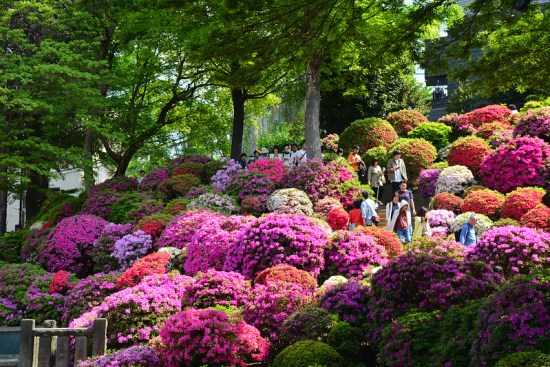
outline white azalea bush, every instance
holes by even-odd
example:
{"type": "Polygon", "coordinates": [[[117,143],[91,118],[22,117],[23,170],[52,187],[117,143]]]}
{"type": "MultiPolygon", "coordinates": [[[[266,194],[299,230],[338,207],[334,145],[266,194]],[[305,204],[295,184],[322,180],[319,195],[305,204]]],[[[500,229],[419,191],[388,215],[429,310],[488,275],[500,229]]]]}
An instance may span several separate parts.
{"type": "Polygon", "coordinates": [[[268,211],[283,214],[303,214],[309,216],[313,215],[313,204],[305,192],[294,188],[290,188],[288,189],[281,189],[276,191],[271,194],[266,203],[268,211]]]}
{"type": "Polygon", "coordinates": [[[440,173],[436,183],[436,189],[435,194],[444,193],[451,193],[457,195],[461,195],[466,188],[475,184],[474,177],[470,169],[464,166],[458,165],[445,168],[440,173]]]}
{"type": "Polygon", "coordinates": [[[451,229],[453,233],[461,229],[464,224],[467,223],[471,215],[475,214],[478,220],[474,228],[478,237],[485,232],[493,226],[493,222],[487,216],[480,214],[472,212],[467,212],[459,215],[453,220],[451,224],[451,229]]]}
{"type": "Polygon", "coordinates": [[[196,210],[207,209],[225,214],[237,213],[239,211],[239,207],[234,199],[228,195],[216,193],[211,193],[207,192],[193,199],[186,207],[191,210],[196,210]]]}

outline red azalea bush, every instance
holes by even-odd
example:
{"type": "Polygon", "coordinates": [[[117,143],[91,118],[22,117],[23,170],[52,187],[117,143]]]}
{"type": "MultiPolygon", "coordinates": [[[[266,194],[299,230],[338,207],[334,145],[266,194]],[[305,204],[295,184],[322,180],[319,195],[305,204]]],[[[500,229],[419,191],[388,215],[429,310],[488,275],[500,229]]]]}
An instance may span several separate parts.
{"type": "Polygon", "coordinates": [[[157,247],[175,247],[181,249],[187,248],[187,247],[191,242],[192,238],[205,222],[214,219],[224,217],[220,214],[207,210],[204,210],[187,212],[173,219],[166,227],[157,241],[157,247]]]}
{"type": "Polygon", "coordinates": [[[265,269],[258,274],[254,281],[255,284],[259,284],[266,285],[270,282],[288,282],[296,284],[305,289],[313,291],[318,287],[317,280],[309,273],[305,271],[297,269],[296,267],[284,264],[281,264],[265,269]]]}
{"type": "Polygon", "coordinates": [[[461,212],[461,208],[464,202],[463,199],[453,194],[447,193],[440,193],[434,196],[433,205],[434,209],[442,209],[452,211],[458,214],[461,212]]]}
{"type": "Polygon", "coordinates": [[[521,187],[511,192],[507,195],[502,208],[502,218],[511,218],[519,222],[526,213],[540,204],[545,193],[544,189],[533,187],[521,187]]]}
{"type": "Polygon", "coordinates": [[[73,288],[76,283],[76,278],[69,273],[63,270],[59,270],[52,276],[49,288],[49,293],[52,294],[56,293],[63,294],[67,293],[71,289],[73,288]]]}
{"type": "Polygon", "coordinates": [[[511,110],[504,106],[500,105],[489,105],[482,108],[477,109],[460,116],[464,124],[471,126],[476,129],[486,123],[497,122],[508,124],[509,120],[512,115],[511,110]]]}
{"type": "Polygon", "coordinates": [[[499,121],[495,122],[485,123],[478,128],[476,132],[476,136],[480,137],[483,139],[487,140],[496,133],[498,132],[505,131],[510,129],[510,125],[506,123],[498,122],[499,121]]]}
{"type": "Polygon", "coordinates": [[[464,200],[461,209],[462,212],[473,212],[482,214],[487,216],[493,221],[498,219],[503,205],[505,201],[505,196],[497,191],[486,189],[481,189],[469,193],[464,200]]]}
{"type": "Polygon", "coordinates": [[[460,165],[465,166],[471,170],[475,177],[480,177],[480,169],[484,158],[491,153],[491,149],[488,143],[481,138],[473,136],[467,136],[469,137],[464,137],[457,140],[452,144],[447,158],[449,165],[460,165]]]}
{"type": "Polygon", "coordinates": [[[329,240],[327,250],[325,250],[325,267],[322,278],[326,279],[334,275],[342,275],[349,278],[361,279],[370,277],[374,269],[383,266],[387,263],[388,256],[385,247],[377,243],[376,239],[359,231],[338,231],[332,234],[329,240]]]}
{"type": "Polygon", "coordinates": [[[543,180],[540,172],[550,157],[550,146],[545,142],[539,138],[521,137],[512,140],[507,143],[500,146],[486,157],[481,164],[481,175],[486,186],[492,189],[495,189],[503,193],[507,193],[519,187],[532,186],[539,186],[543,184],[543,180]]]}
{"type": "Polygon", "coordinates": [[[330,226],[333,230],[344,230],[348,228],[349,216],[347,212],[342,208],[332,208],[328,214],[327,221],[330,226]]]}
{"type": "Polygon", "coordinates": [[[341,202],[336,198],[327,196],[327,197],[320,199],[315,205],[314,212],[320,214],[323,218],[327,219],[328,218],[328,214],[333,207],[344,209],[344,208],[341,202]]]}
{"type": "Polygon", "coordinates": [[[525,214],[521,217],[521,225],[527,227],[539,229],[550,233],[550,208],[543,204],[539,204],[534,208],[530,210],[525,214]]]}
{"type": "Polygon", "coordinates": [[[429,168],[434,162],[437,157],[437,152],[434,146],[429,142],[422,139],[415,139],[401,138],[394,142],[391,148],[392,151],[399,150],[402,152],[402,158],[406,164],[408,180],[414,184],[418,179],[422,170],[429,168]]]}
{"type": "Polygon", "coordinates": [[[192,162],[186,162],[179,165],[179,166],[174,169],[172,174],[173,176],[186,175],[186,174],[195,176],[199,177],[204,166],[204,164],[192,162]]]}
{"type": "Polygon", "coordinates": [[[267,359],[269,352],[269,343],[262,337],[257,329],[243,321],[237,312],[227,312],[217,309],[210,309],[198,310],[193,308],[181,312],[171,317],[160,331],[160,335],[163,345],[160,349],[159,354],[167,367],[196,366],[202,365],[237,366],[245,367],[252,362],[261,362],[267,359]]]}
{"type": "Polygon", "coordinates": [[[415,128],[419,126],[421,123],[425,123],[429,122],[426,116],[417,111],[413,110],[400,110],[402,111],[393,112],[388,115],[387,120],[394,128],[399,135],[406,135],[415,128]]]}
{"type": "Polygon", "coordinates": [[[528,136],[541,138],[548,143],[550,143],[550,108],[543,108],[538,110],[529,111],[519,119],[514,129],[514,137],[523,136],[528,136]]]}
{"type": "Polygon", "coordinates": [[[261,159],[252,163],[247,166],[248,170],[253,170],[261,172],[266,174],[271,180],[273,182],[277,184],[282,180],[287,168],[281,159],[261,159]]]}
{"type": "Polygon", "coordinates": [[[184,175],[174,176],[160,183],[155,193],[156,196],[163,199],[165,202],[174,199],[179,198],[187,194],[190,189],[200,184],[200,178],[194,175],[186,174],[182,174],[184,175]]]}
{"type": "Polygon", "coordinates": [[[91,254],[94,242],[102,235],[104,228],[109,223],[100,218],[89,215],[77,215],[62,220],[50,234],[40,249],[39,258],[40,264],[48,270],[54,272],[61,270],[65,270],[74,273],[78,276],[84,276],[89,275],[93,268],[93,262],[91,258],[91,254]]]}
{"type": "Polygon", "coordinates": [[[388,121],[378,118],[373,117],[354,121],[340,134],[339,145],[345,152],[350,152],[354,145],[359,145],[361,152],[365,152],[370,149],[376,147],[383,146],[387,149],[389,149],[391,145],[398,137],[396,131],[388,121]]]}
{"type": "Polygon", "coordinates": [[[377,243],[385,248],[387,253],[390,258],[394,258],[399,256],[403,251],[402,245],[395,233],[380,227],[370,226],[366,227],[360,227],[355,230],[360,231],[365,234],[374,237],[377,243]]]}
{"type": "Polygon", "coordinates": [[[240,308],[244,306],[251,293],[252,289],[249,281],[244,278],[241,274],[234,272],[224,272],[211,269],[205,272],[199,272],[190,283],[185,286],[185,293],[181,303],[183,308],[193,307],[191,308],[201,309],[219,306],[230,306],[236,308],[240,308]]]}
{"type": "Polygon", "coordinates": [[[323,251],[326,245],[328,233],[305,215],[289,215],[272,213],[256,219],[238,233],[229,249],[223,269],[227,271],[238,271],[246,277],[252,279],[261,271],[271,266],[285,263],[318,275],[324,265],[323,251]]]}
{"type": "Polygon", "coordinates": [[[147,276],[155,274],[161,275],[166,273],[170,263],[171,255],[167,253],[156,252],[148,255],[138,260],[128,269],[124,271],[121,277],[117,280],[116,285],[119,289],[136,286],[143,279],[147,276]]]}
{"type": "Polygon", "coordinates": [[[143,218],[136,224],[136,230],[141,230],[145,233],[150,235],[154,242],[158,239],[166,227],[170,222],[173,218],[173,216],[167,214],[161,213],[157,213],[143,218]]]}
{"type": "Polygon", "coordinates": [[[191,200],[179,198],[181,199],[175,199],[168,202],[165,207],[163,211],[165,213],[172,216],[176,216],[181,214],[185,211],[187,210],[187,206],[191,200]]]}
{"type": "Polygon", "coordinates": [[[262,203],[258,197],[251,197],[241,200],[241,211],[242,215],[247,216],[253,216],[257,217],[262,215],[266,210],[264,203],[262,203]]]}
{"type": "Polygon", "coordinates": [[[481,235],[476,245],[470,249],[467,259],[482,261],[493,266],[498,266],[502,267],[504,275],[508,277],[521,274],[528,274],[534,272],[539,268],[550,268],[550,233],[542,232],[532,228],[512,226],[504,226],[490,229],[481,235]]]}

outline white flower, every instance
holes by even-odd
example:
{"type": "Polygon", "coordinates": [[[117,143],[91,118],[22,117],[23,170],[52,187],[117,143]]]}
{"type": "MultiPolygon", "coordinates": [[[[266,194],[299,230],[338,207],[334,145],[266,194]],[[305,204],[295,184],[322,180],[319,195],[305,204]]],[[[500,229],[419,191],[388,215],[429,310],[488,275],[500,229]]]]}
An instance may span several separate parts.
{"type": "Polygon", "coordinates": [[[475,184],[475,181],[472,173],[467,167],[459,165],[444,168],[440,173],[436,183],[436,189],[435,193],[437,194],[446,192],[454,194],[461,194],[466,188],[475,184]]]}

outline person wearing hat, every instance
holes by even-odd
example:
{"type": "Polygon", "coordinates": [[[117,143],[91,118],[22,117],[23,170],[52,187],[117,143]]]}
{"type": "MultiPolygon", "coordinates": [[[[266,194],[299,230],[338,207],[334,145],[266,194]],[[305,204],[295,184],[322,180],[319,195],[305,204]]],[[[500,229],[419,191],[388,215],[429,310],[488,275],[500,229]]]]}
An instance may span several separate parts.
{"type": "Polygon", "coordinates": [[[260,156],[259,156],[258,160],[263,159],[269,159],[269,150],[265,147],[263,147],[260,152],[260,156]]]}
{"type": "Polygon", "coordinates": [[[397,150],[393,152],[393,157],[388,160],[387,164],[388,178],[392,185],[392,192],[395,192],[399,190],[399,186],[402,181],[406,181],[408,180],[405,163],[401,158],[401,151],[397,150]]]}

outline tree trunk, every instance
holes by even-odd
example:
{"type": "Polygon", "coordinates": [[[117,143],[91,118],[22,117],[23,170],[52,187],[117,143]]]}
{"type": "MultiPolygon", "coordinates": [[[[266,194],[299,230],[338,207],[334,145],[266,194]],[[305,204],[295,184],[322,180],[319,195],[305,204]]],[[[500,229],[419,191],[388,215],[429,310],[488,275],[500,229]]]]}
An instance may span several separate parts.
{"type": "Polygon", "coordinates": [[[136,148],[138,147],[131,147],[133,148],[128,148],[123,154],[117,162],[117,169],[114,175],[114,177],[118,177],[125,176],[126,172],[127,169],[132,158],[138,149],[136,148]]]}
{"type": "MultiPolygon", "coordinates": [[[[32,172],[29,174],[30,182],[25,193],[26,197],[25,199],[26,205],[26,218],[31,219],[35,217],[39,212],[42,204],[46,198],[46,192],[49,186],[49,179],[47,176],[41,175],[32,172]]],[[[23,225],[25,223],[20,223],[23,225]]]]}
{"type": "Polygon", "coordinates": [[[307,155],[308,159],[321,159],[321,149],[319,120],[320,102],[321,95],[320,92],[320,72],[323,55],[319,54],[314,54],[311,58],[307,66],[306,75],[306,86],[307,90],[305,116],[305,130],[307,149],[307,155]]]}
{"type": "Polygon", "coordinates": [[[246,99],[246,90],[239,88],[233,88],[231,92],[233,107],[233,125],[232,134],[231,155],[231,159],[238,160],[242,151],[242,147],[244,127],[244,107],[246,99]]]}
{"type": "Polygon", "coordinates": [[[0,191],[0,235],[3,235],[7,230],[7,216],[8,196],[8,192],[6,191],[0,191]]]}
{"type": "Polygon", "coordinates": [[[95,185],[95,178],[93,168],[93,132],[88,128],[86,131],[84,147],[84,154],[85,156],[83,164],[84,178],[84,182],[85,190],[88,194],[95,185]]]}

